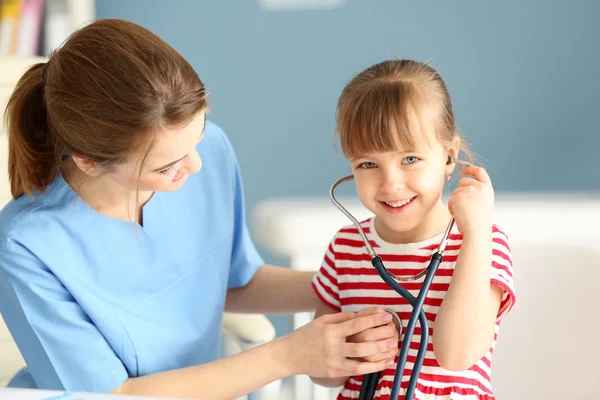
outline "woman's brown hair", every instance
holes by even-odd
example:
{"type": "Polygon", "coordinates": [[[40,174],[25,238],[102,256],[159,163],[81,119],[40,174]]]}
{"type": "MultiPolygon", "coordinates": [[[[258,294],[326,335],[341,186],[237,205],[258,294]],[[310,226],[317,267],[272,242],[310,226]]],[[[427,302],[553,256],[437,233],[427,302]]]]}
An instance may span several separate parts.
{"type": "Polygon", "coordinates": [[[139,25],[122,20],[107,19],[94,22],[73,33],[60,49],[53,53],[48,62],[31,66],[19,81],[8,103],[5,114],[9,138],[9,175],[12,196],[16,198],[24,194],[32,195],[34,191],[42,192],[57,176],[68,155],[76,155],[95,162],[103,169],[124,162],[133,153],[143,154],[140,164],[140,171],[159,131],[187,123],[207,107],[205,87],[192,67],[177,51],[153,33],[139,25]]]}
{"type": "MultiPolygon", "coordinates": [[[[457,133],[450,96],[444,82],[437,71],[424,63],[411,60],[388,60],[372,66],[361,72],[348,83],[339,98],[337,112],[337,131],[344,154],[349,160],[369,153],[393,151],[399,144],[408,148],[414,148],[418,142],[428,139],[422,136],[423,130],[433,130],[440,142],[448,146],[457,133]]],[[[461,149],[470,161],[474,159],[465,142],[461,139],[461,149]]]]}

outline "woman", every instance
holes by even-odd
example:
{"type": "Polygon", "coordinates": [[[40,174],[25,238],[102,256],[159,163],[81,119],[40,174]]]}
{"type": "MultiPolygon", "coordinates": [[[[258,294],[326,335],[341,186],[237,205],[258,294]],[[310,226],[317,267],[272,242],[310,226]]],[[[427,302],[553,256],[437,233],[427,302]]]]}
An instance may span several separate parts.
{"type": "Polygon", "coordinates": [[[178,397],[235,398],[280,378],[294,374],[336,377],[380,371],[391,361],[385,339],[393,336],[388,314],[379,309],[326,316],[268,344],[223,360],[217,360],[223,311],[283,313],[314,310],[318,304],[309,284],[313,274],[265,265],[250,239],[245,222],[242,182],[234,152],[224,133],[206,118],[206,91],[196,72],[175,50],[143,27],[121,20],[100,20],[74,33],[46,64],[33,65],[20,80],[6,108],[9,136],[9,171],[13,201],[0,213],[0,310],[29,367],[11,385],[49,389],[178,397]]]}

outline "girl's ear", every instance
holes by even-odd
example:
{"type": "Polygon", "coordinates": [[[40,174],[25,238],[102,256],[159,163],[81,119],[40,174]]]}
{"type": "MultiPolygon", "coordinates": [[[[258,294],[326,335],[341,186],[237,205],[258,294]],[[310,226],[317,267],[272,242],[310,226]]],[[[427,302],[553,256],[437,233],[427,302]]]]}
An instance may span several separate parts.
{"type": "Polygon", "coordinates": [[[445,175],[451,175],[454,170],[455,166],[456,166],[455,161],[459,157],[460,141],[460,137],[456,134],[447,148],[448,157],[445,169],[445,175]]]}

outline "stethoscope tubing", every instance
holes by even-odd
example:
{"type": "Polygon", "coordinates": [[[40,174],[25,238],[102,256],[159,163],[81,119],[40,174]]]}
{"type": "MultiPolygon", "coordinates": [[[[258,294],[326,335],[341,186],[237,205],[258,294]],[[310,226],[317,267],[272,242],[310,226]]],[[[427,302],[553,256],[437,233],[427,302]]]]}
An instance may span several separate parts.
{"type": "MultiPolygon", "coordinates": [[[[398,398],[402,378],[418,318],[421,328],[421,339],[418,351],[406,392],[405,399],[412,400],[426,353],[429,340],[429,327],[426,315],[423,309],[424,302],[436,273],[442,260],[442,255],[445,250],[449,236],[455,222],[452,217],[436,251],[433,255],[428,267],[412,277],[399,277],[393,274],[386,269],[381,258],[377,255],[360,224],[352,214],[338,202],[334,195],[335,188],[342,183],[354,179],[352,175],[337,180],[330,188],[330,198],[336,207],[353,222],[359,233],[371,258],[371,263],[385,283],[403,297],[413,308],[402,339],[402,325],[398,318],[400,329],[397,324],[398,333],[402,343],[399,354],[390,398],[394,400],[398,398]],[[406,288],[404,288],[399,282],[413,281],[421,278],[424,274],[425,276],[421,289],[416,299],[406,288]]],[[[369,400],[373,398],[381,372],[364,375],[358,400],[369,400]]],[[[449,157],[448,163],[452,162],[462,166],[470,166],[470,163],[454,159],[449,157]]],[[[387,310],[393,314],[397,316],[392,310],[387,310]]]]}

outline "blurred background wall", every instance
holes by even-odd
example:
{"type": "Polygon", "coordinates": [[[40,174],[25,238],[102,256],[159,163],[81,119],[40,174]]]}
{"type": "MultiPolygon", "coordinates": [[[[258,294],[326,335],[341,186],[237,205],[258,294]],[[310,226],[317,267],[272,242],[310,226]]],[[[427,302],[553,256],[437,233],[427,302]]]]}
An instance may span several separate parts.
{"type": "MultiPolygon", "coordinates": [[[[236,149],[242,169],[249,216],[260,201],[279,196],[326,196],[331,182],[349,171],[346,161],[333,147],[334,120],[337,97],[348,80],[362,69],[390,57],[429,61],[444,77],[451,93],[457,121],[474,151],[480,156],[493,180],[496,191],[600,191],[597,162],[600,139],[597,118],[600,88],[600,2],[593,0],[567,0],[483,2],[472,0],[452,2],[380,0],[376,2],[348,0],[339,7],[325,10],[267,11],[251,0],[96,0],[96,18],[125,18],[151,29],[188,58],[210,90],[213,107],[209,117],[225,130],[236,149]]],[[[288,318],[273,318],[279,334],[289,331],[288,318]]],[[[266,262],[286,264],[260,246],[266,262]]]]}

